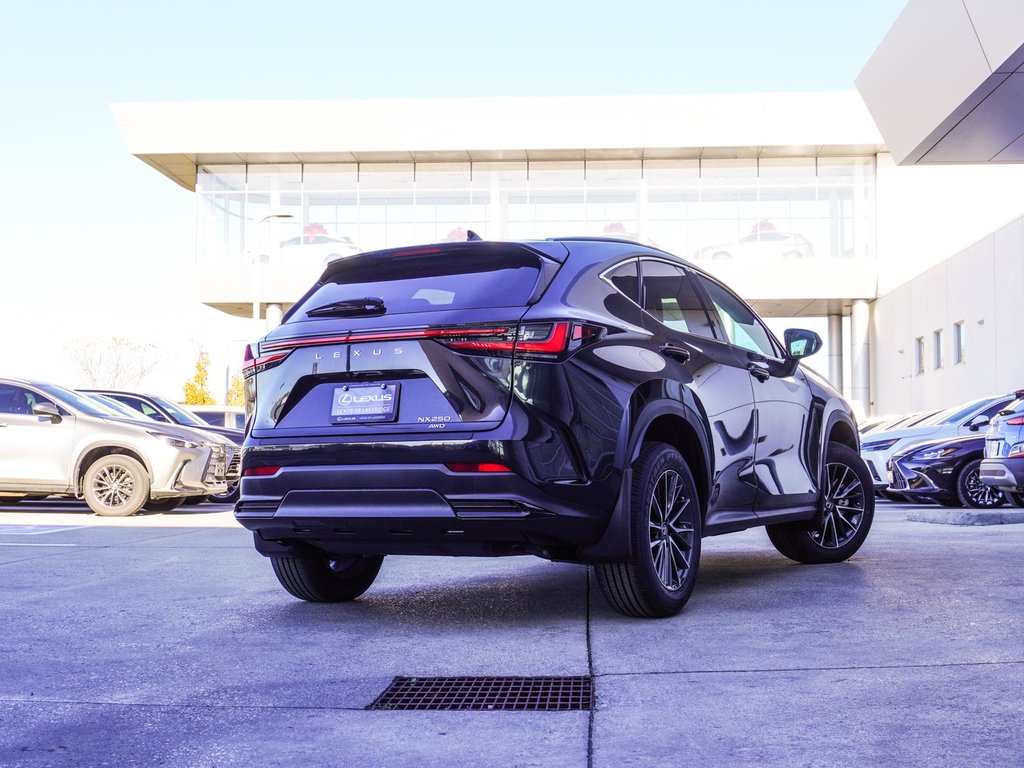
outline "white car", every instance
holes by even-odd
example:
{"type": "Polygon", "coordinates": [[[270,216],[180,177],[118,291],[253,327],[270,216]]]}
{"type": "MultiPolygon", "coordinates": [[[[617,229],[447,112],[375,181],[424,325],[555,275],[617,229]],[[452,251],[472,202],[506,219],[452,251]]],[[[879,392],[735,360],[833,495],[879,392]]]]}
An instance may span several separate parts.
{"type": "Polygon", "coordinates": [[[26,496],[61,495],[84,499],[95,514],[106,516],[128,516],[144,508],[161,509],[162,504],[173,506],[186,496],[222,493],[227,490],[225,441],[218,436],[181,427],[134,420],[86,396],[52,384],[18,379],[0,379],[0,498],[15,501],[26,496]]]}
{"type": "Polygon", "coordinates": [[[307,234],[287,239],[280,244],[277,261],[286,264],[308,264],[323,265],[338,259],[350,257],[362,251],[348,236],[333,236],[325,234],[307,234]]]}
{"type": "Polygon", "coordinates": [[[886,491],[889,485],[887,464],[890,458],[896,453],[913,444],[974,433],[986,425],[992,417],[1015,398],[1013,394],[982,398],[944,411],[914,426],[904,428],[870,432],[861,445],[861,454],[868,466],[876,491],[886,491]]]}
{"type": "Polygon", "coordinates": [[[801,234],[782,232],[770,229],[753,232],[733,242],[708,246],[699,250],[696,255],[698,259],[725,260],[736,258],[747,258],[755,260],[778,259],[805,259],[814,257],[813,244],[801,234]]]}

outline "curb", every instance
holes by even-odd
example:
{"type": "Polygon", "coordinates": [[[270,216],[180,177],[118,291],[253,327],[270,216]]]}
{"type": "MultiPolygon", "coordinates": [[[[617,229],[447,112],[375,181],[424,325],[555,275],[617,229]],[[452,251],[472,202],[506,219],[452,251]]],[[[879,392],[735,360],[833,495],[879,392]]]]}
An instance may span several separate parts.
{"type": "Polygon", "coordinates": [[[938,524],[968,526],[1014,524],[1024,524],[1024,510],[1014,510],[997,509],[991,510],[969,509],[918,509],[907,513],[907,521],[938,524]]]}

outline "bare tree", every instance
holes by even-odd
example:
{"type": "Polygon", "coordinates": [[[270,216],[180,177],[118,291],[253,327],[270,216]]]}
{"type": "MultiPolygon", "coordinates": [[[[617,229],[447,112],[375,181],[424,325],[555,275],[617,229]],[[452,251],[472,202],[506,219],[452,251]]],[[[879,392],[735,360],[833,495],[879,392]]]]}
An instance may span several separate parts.
{"type": "Polygon", "coordinates": [[[155,343],[134,341],[123,337],[112,337],[107,339],[79,339],[65,345],[65,350],[84,381],[91,386],[119,389],[135,389],[150,372],[154,370],[159,361],[158,350],[155,343]]]}

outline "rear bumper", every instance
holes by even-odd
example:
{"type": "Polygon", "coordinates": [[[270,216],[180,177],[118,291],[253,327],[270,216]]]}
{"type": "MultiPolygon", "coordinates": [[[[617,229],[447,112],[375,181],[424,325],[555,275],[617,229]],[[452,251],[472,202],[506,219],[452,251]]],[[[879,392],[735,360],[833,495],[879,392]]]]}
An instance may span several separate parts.
{"type": "Polygon", "coordinates": [[[242,477],[241,497],[235,509],[236,520],[254,533],[257,550],[266,555],[275,555],[306,543],[333,554],[507,555],[530,554],[559,559],[574,559],[578,547],[598,542],[607,527],[616,498],[599,505],[586,504],[589,484],[576,484],[580,502],[572,500],[573,488],[561,483],[556,496],[516,473],[453,472],[443,464],[358,464],[281,467],[274,475],[242,477]]]}
{"type": "Polygon", "coordinates": [[[981,464],[979,476],[983,483],[1005,491],[1018,492],[1024,489],[1024,458],[1001,458],[999,459],[984,459],[981,464]]]}

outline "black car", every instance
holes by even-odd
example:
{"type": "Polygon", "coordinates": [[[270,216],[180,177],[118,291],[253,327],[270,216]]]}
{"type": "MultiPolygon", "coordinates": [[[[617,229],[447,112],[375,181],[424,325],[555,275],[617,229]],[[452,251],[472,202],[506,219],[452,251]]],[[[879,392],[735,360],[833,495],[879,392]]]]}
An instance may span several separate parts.
{"type": "Polygon", "coordinates": [[[918,443],[894,455],[888,462],[889,478],[889,490],[899,494],[911,501],[933,501],[948,507],[995,508],[1005,504],[1005,497],[999,490],[981,483],[980,471],[985,445],[985,437],[980,434],[918,443]]]}
{"type": "MultiPolygon", "coordinates": [[[[113,389],[80,389],[81,392],[110,398],[156,421],[189,427],[220,435],[231,441],[237,446],[241,445],[245,431],[211,425],[186,409],[163,397],[113,389]]],[[[226,503],[236,501],[239,495],[238,484],[239,463],[240,457],[237,452],[229,457],[228,478],[228,488],[225,493],[204,497],[189,497],[186,502],[197,503],[205,498],[218,502],[226,503]]]]}
{"type": "Polygon", "coordinates": [[[252,413],[243,449],[241,497],[235,512],[289,593],[309,601],[355,599],[373,583],[384,555],[531,555],[594,565],[605,596],[617,610],[635,616],[667,616],[681,609],[695,585],[702,537],[764,525],[779,552],[802,563],[838,562],[855,554],[869,532],[874,507],[870,476],[858,453],[857,425],[845,400],[820,377],[799,365],[799,358],[817,352],[822,341],[813,331],[789,330],[783,347],[742,300],[709,275],[667,252],[621,240],[578,238],[515,242],[469,241],[365,253],[332,264],[249,356],[244,371],[252,413]]]}

